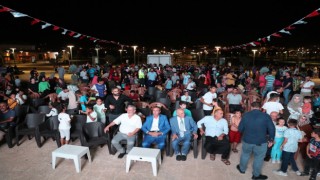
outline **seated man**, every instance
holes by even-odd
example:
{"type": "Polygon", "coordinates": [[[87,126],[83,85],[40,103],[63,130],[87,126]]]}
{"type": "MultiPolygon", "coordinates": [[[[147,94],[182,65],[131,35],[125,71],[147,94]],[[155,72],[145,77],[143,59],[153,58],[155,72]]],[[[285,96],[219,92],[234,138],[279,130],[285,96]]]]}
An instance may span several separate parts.
{"type": "Polygon", "coordinates": [[[195,122],[192,117],[187,116],[186,117],[183,109],[179,108],[178,110],[177,108],[177,116],[172,117],[170,120],[171,129],[172,135],[172,147],[175,153],[177,162],[181,160],[184,161],[188,158],[186,156],[190,148],[190,142],[193,134],[193,138],[196,140],[198,136],[197,133],[197,129],[198,129],[195,122]],[[179,143],[181,142],[183,143],[181,148],[180,149],[179,143]]]}
{"type": "Polygon", "coordinates": [[[243,107],[242,109],[243,103],[241,93],[240,95],[237,88],[232,88],[232,92],[227,95],[227,99],[229,104],[229,112],[234,113],[234,111],[239,110],[237,111],[243,112],[243,107]]]}
{"type": "Polygon", "coordinates": [[[3,139],[6,132],[10,125],[12,125],[13,121],[15,117],[15,111],[10,109],[9,108],[8,104],[5,102],[1,102],[0,105],[0,142],[3,139]]]}
{"type": "Polygon", "coordinates": [[[163,150],[165,146],[165,142],[167,133],[170,131],[170,126],[167,118],[166,115],[164,115],[160,114],[162,108],[158,107],[154,107],[152,110],[153,115],[151,115],[147,116],[146,120],[142,126],[142,130],[145,134],[142,144],[142,147],[149,148],[152,143],[158,144],[157,145],[158,149],[163,150]]]}
{"type": "MultiPolygon", "coordinates": [[[[192,117],[192,115],[191,111],[187,109],[187,102],[183,101],[180,101],[179,103],[179,107],[184,110],[185,115],[191,117],[192,117]]],[[[177,116],[177,111],[176,109],[173,113],[173,116],[177,116]]]]}
{"type": "Polygon", "coordinates": [[[111,122],[108,126],[106,126],[104,130],[105,132],[109,131],[110,127],[121,124],[120,125],[119,132],[114,136],[111,143],[116,148],[119,153],[118,158],[123,158],[126,153],[125,149],[124,148],[120,143],[121,140],[126,140],[127,142],[127,153],[133,148],[138,131],[141,129],[142,125],[141,118],[136,113],[135,115],[136,109],[136,107],[132,105],[128,105],[127,109],[127,113],[122,114],[111,122]]]}
{"type": "Polygon", "coordinates": [[[213,116],[206,116],[199,121],[197,123],[201,135],[205,134],[206,137],[204,147],[209,154],[210,152],[210,158],[211,160],[215,160],[215,154],[222,154],[221,159],[221,161],[225,163],[226,165],[230,165],[230,161],[228,160],[230,152],[230,145],[228,135],[229,130],[228,127],[228,121],[221,117],[223,117],[223,112],[221,109],[217,109],[214,113],[213,116]],[[204,125],[206,129],[205,130],[202,128],[202,124],[204,125]]]}

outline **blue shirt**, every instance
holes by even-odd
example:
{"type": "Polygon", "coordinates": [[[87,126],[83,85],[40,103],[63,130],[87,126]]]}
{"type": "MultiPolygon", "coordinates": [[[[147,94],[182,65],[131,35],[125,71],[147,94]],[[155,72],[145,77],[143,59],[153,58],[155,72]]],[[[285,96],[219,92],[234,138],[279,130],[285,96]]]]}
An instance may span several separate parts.
{"type": "Polygon", "coordinates": [[[284,137],[287,139],[287,143],[283,146],[283,151],[295,153],[298,149],[298,143],[300,139],[301,141],[302,137],[301,131],[300,131],[295,128],[291,128],[287,129],[284,133],[284,137]]]}
{"type": "Polygon", "coordinates": [[[206,116],[199,121],[197,123],[198,128],[201,128],[203,123],[205,127],[205,135],[208,136],[214,137],[217,136],[217,137],[223,134],[227,135],[229,131],[228,126],[228,122],[223,118],[219,120],[214,119],[214,117],[212,116],[206,116]]]}
{"type": "Polygon", "coordinates": [[[260,111],[261,110],[254,109],[254,110],[244,113],[242,120],[240,122],[238,130],[242,133],[242,140],[247,143],[250,144],[254,144],[259,145],[267,142],[267,135],[269,135],[269,139],[274,140],[275,134],[275,127],[270,116],[267,114],[260,111]]]}

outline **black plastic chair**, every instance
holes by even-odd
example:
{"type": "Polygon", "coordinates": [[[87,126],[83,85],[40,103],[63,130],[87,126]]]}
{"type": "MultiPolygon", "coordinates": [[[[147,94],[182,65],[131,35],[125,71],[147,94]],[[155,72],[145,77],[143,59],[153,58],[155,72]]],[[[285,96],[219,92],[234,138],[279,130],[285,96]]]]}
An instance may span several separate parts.
{"type": "Polygon", "coordinates": [[[192,114],[192,118],[196,121],[194,122],[198,122],[200,120],[204,117],[205,117],[204,111],[201,109],[202,110],[198,109],[192,109],[190,110],[192,114]]]}
{"type": "Polygon", "coordinates": [[[73,115],[71,122],[70,137],[72,141],[76,141],[74,140],[78,138],[80,139],[82,131],[82,126],[86,123],[87,117],[86,115],[81,115],[77,114],[79,115],[73,115]]]}
{"type": "Polygon", "coordinates": [[[80,140],[81,140],[81,145],[84,146],[91,148],[93,148],[100,145],[101,147],[106,144],[107,144],[109,152],[109,154],[112,154],[111,149],[111,141],[109,133],[104,133],[104,129],[105,125],[103,123],[99,122],[90,122],[92,123],[87,123],[82,126],[82,132],[80,140]]]}
{"type": "Polygon", "coordinates": [[[79,114],[79,110],[75,109],[68,109],[67,108],[66,113],[70,115],[74,115],[79,114]]]}
{"type": "Polygon", "coordinates": [[[42,105],[38,107],[38,113],[49,114],[51,110],[51,108],[47,105],[42,105]]]}
{"type": "Polygon", "coordinates": [[[11,122],[8,128],[9,129],[3,130],[5,132],[5,136],[6,142],[9,148],[12,148],[14,145],[13,140],[15,137],[16,136],[15,129],[18,124],[25,120],[25,118],[29,111],[29,105],[16,105],[14,109],[15,113],[15,117],[13,121],[14,122],[11,122]]]}
{"type": "MultiPolygon", "coordinates": [[[[26,117],[24,122],[21,123],[17,125],[15,130],[16,134],[16,143],[18,147],[19,145],[19,136],[29,135],[28,136],[29,140],[31,140],[31,136],[35,136],[36,134],[36,129],[39,125],[45,121],[45,114],[32,113],[28,113],[26,117]]],[[[39,144],[36,145],[40,146],[39,144]]]]}
{"type": "Polygon", "coordinates": [[[163,104],[169,109],[171,108],[171,100],[169,98],[165,97],[163,98],[158,98],[157,97],[156,102],[159,102],[163,104]]]}
{"type": "Polygon", "coordinates": [[[58,147],[62,146],[61,145],[60,139],[59,124],[58,116],[53,116],[49,118],[44,122],[40,124],[40,125],[36,127],[36,134],[35,138],[37,142],[38,147],[40,148],[48,138],[51,138],[56,141],[58,147]],[[41,137],[45,138],[43,142],[41,142],[41,137]]]}

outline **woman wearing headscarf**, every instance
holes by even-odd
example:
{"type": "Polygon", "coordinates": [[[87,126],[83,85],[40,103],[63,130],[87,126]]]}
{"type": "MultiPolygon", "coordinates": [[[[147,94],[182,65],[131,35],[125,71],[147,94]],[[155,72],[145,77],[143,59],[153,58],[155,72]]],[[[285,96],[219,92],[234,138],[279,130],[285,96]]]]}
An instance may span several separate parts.
{"type": "Polygon", "coordinates": [[[289,103],[288,102],[287,108],[290,114],[288,118],[289,119],[294,119],[298,120],[300,116],[302,113],[302,109],[303,99],[302,95],[298,94],[294,94],[292,98],[289,103]]]}
{"type": "Polygon", "coordinates": [[[313,130],[312,126],[311,125],[310,119],[306,116],[304,115],[300,115],[298,121],[298,125],[297,129],[298,129],[302,132],[303,136],[302,142],[299,142],[298,147],[298,149],[296,153],[295,154],[295,159],[297,159],[299,152],[301,155],[303,160],[305,160],[307,159],[307,155],[306,151],[308,143],[311,138],[311,134],[313,130]]]}

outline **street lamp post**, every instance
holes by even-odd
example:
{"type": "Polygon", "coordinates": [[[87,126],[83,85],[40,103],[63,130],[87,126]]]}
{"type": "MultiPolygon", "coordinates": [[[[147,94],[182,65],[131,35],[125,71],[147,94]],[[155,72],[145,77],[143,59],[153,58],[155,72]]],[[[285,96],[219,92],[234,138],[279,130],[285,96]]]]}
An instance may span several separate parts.
{"type": "Polygon", "coordinates": [[[134,64],[136,64],[136,48],[139,46],[134,45],[133,47],[132,45],[134,52],[134,64]]]}
{"type": "Polygon", "coordinates": [[[120,56],[120,61],[122,64],[122,51],[124,50],[120,49],[119,48],[120,56]]]}
{"type": "Polygon", "coordinates": [[[95,64],[99,64],[99,48],[95,48],[97,55],[97,62],[96,60],[95,64]]]}
{"type": "Polygon", "coordinates": [[[153,50],[154,55],[157,51],[157,49],[153,49],[153,50]]]}
{"type": "Polygon", "coordinates": [[[253,66],[255,66],[255,56],[257,49],[252,49],[253,55],[253,66]]]}
{"type": "Polygon", "coordinates": [[[70,54],[69,67],[70,65],[70,60],[72,60],[72,48],[75,46],[71,45],[69,45],[66,47],[70,48],[70,54]]]}
{"type": "Polygon", "coordinates": [[[215,46],[215,48],[217,52],[217,57],[216,64],[218,67],[219,63],[219,51],[221,47],[219,46],[215,46]]]}
{"type": "Polygon", "coordinates": [[[14,63],[15,67],[16,66],[15,55],[15,49],[17,48],[10,48],[12,51],[14,63]]]}

